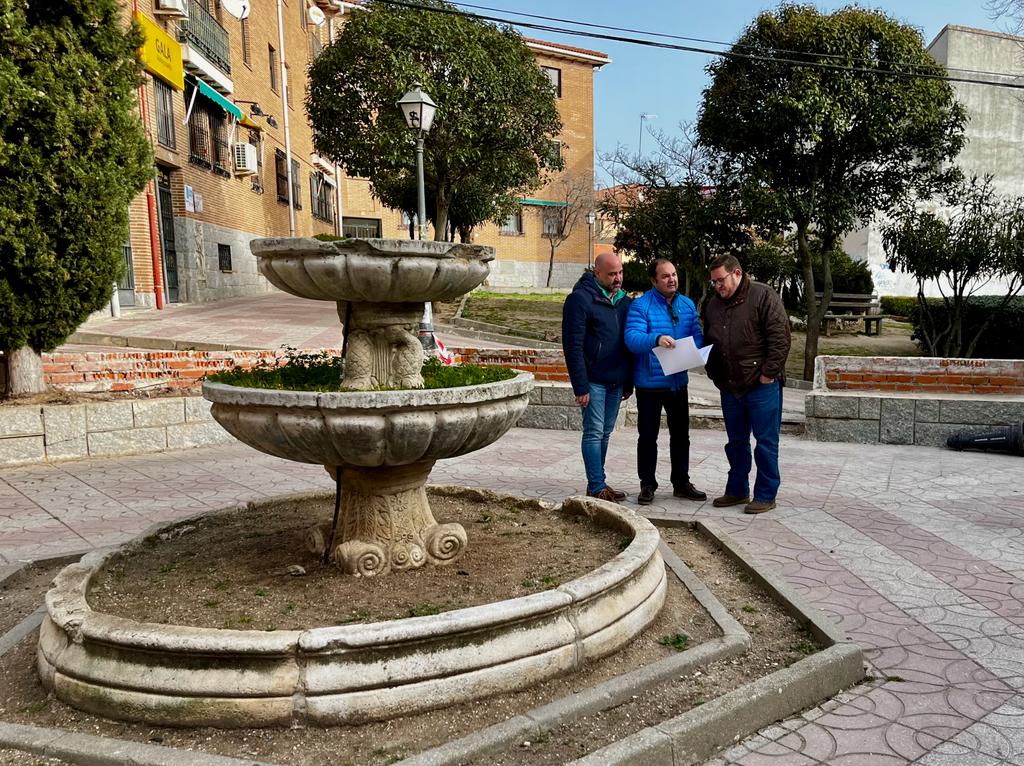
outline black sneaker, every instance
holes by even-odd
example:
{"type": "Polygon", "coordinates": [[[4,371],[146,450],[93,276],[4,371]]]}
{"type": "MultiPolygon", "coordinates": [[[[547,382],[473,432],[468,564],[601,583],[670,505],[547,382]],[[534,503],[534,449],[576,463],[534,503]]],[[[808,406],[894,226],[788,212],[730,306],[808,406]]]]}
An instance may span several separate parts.
{"type": "Polygon", "coordinates": [[[647,486],[642,486],[637,499],[638,505],[649,505],[653,503],[655,494],[654,488],[647,486]]]}
{"type": "Polygon", "coordinates": [[[692,483],[688,483],[683,487],[674,489],[673,494],[674,497],[684,498],[694,501],[707,501],[707,494],[695,488],[692,483]]]}

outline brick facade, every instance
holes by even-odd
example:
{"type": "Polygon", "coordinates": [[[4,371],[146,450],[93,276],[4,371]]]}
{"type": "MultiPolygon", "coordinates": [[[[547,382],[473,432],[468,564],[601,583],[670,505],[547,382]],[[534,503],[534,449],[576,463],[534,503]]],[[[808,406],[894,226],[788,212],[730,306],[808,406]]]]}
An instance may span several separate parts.
{"type": "MultiPolygon", "coordinates": [[[[315,52],[343,22],[345,13],[362,12],[351,3],[340,3],[343,11],[319,26],[309,23],[307,0],[280,0],[280,30],[277,2],[254,0],[251,13],[244,23],[222,10],[216,0],[191,0],[192,17],[214,18],[227,35],[230,72],[193,68],[192,74],[221,90],[259,130],[239,125],[227,143],[259,141],[262,167],[259,176],[236,175],[229,149],[225,173],[197,163],[190,149],[190,125],[183,124],[191,89],[171,91],[173,141],[167,141],[167,119],[161,136],[158,106],[168,90],[148,72],[140,92],[140,107],[144,102],[146,131],[153,148],[158,172],[169,191],[172,217],[160,208],[167,198],[154,183],[131,204],[130,252],[135,293],[122,291],[123,300],[148,307],[155,304],[153,254],[150,229],[150,201],[164,256],[173,236],[178,289],[172,300],[199,302],[257,293],[272,289],[258,272],[247,242],[261,236],[301,236],[341,232],[334,188],[327,186],[331,222],[313,216],[311,176],[325,169],[314,165],[312,134],[304,112],[305,71],[315,52]],[[292,223],[287,203],[279,200],[275,170],[275,153],[286,152],[289,139],[292,158],[298,165],[297,206],[292,223]],[[287,97],[279,72],[282,56],[291,92],[287,97]],[[192,200],[202,200],[202,209],[186,210],[186,186],[192,200]],[[263,113],[273,117],[276,127],[265,117],[253,116],[251,102],[258,103],[263,113]],[[272,84],[271,55],[278,64],[272,84]]],[[[562,94],[558,102],[564,128],[560,138],[568,172],[593,173],[593,70],[608,61],[604,54],[531,40],[539,65],[561,69],[562,94]]],[[[492,223],[478,228],[475,241],[498,248],[492,280],[495,284],[542,285],[548,262],[548,240],[542,236],[540,206],[523,205],[523,234],[505,237],[492,223]]],[[[405,238],[409,233],[398,212],[386,209],[371,197],[367,181],[338,175],[342,217],[380,220],[383,237],[405,238]]],[[[554,284],[572,284],[587,261],[587,226],[583,220],[558,250],[554,284]]],[[[184,20],[153,11],[157,0],[141,0],[138,10],[173,38],[179,39],[184,20]]],[[[537,200],[553,199],[551,186],[534,193],[537,200]]],[[[196,100],[199,109],[208,105],[201,94],[196,100]]]]}
{"type": "Polygon", "coordinates": [[[1024,395],[1024,361],[1016,360],[877,357],[837,357],[823,356],[820,371],[816,375],[815,388],[830,391],[858,391],[1001,395],[1024,395]]]}

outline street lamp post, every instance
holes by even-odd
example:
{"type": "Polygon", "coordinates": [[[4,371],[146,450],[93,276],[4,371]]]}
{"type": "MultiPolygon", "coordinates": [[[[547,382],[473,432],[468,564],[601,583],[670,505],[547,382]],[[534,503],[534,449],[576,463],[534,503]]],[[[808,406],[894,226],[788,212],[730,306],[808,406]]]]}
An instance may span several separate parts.
{"type": "Polygon", "coordinates": [[[640,128],[638,146],[638,156],[642,156],[642,142],[644,123],[645,120],[649,120],[657,118],[657,115],[649,113],[640,113],[640,128]]]}
{"type": "Polygon", "coordinates": [[[586,219],[588,230],[588,249],[587,253],[588,257],[588,269],[591,269],[593,249],[592,240],[593,226],[596,221],[596,217],[593,211],[587,213],[586,219]]]}
{"type": "MultiPolygon", "coordinates": [[[[426,213],[424,167],[423,155],[425,134],[429,132],[435,115],[437,106],[427,93],[422,91],[419,84],[414,84],[413,89],[406,93],[397,103],[410,129],[416,132],[417,199],[418,205],[418,231],[420,240],[426,239],[426,213]]],[[[437,348],[433,330],[431,301],[426,301],[419,333],[421,342],[427,352],[432,352],[437,348]]]]}

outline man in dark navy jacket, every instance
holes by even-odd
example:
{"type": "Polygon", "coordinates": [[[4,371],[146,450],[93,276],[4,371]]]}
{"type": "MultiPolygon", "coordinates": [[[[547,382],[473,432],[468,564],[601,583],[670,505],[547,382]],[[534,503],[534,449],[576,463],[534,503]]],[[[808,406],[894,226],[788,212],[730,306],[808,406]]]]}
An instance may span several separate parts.
{"type": "Polygon", "coordinates": [[[596,258],[593,273],[587,272],[582,275],[563,305],[562,338],[563,351],[576,402],[583,410],[582,454],[587,480],[587,495],[616,502],[625,498],[625,494],[607,485],[604,467],[610,435],[614,427],[621,402],[632,394],[631,370],[632,359],[623,341],[623,329],[631,300],[622,289],[623,270],[620,259],[614,254],[603,253],[596,258]]]}
{"type": "Polygon", "coordinates": [[[673,348],[676,339],[692,336],[698,348],[702,345],[702,333],[696,306],[687,296],[679,293],[676,268],[672,262],[664,258],[658,258],[649,266],[652,288],[631,304],[626,324],[625,339],[627,346],[635,355],[634,383],[636,387],[638,418],[637,469],[641,487],[637,502],[642,505],[652,504],[658,484],[656,474],[658,447],[657,442],[663,409],[667,418],[671,467],[671,480],[674,496],[696,501],[705,501],[708,495],[694,487],[689,478],[689,446],[688,376],[686,372],[666,375],[652,349],[658,347],[673,348]]]}

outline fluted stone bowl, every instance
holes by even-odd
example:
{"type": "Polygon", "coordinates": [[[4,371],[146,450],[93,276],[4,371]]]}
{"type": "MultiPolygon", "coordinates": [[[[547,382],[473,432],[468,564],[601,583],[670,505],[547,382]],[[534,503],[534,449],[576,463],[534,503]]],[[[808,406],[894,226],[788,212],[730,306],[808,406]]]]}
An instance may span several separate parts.
{"type": "Polygon", "coordinates": [[[506,381],[455,388],[360,392],[310,392],[247,388],[205,381],[202,395],[212,403],[211,413],[215,420],[237,439],[262,452],[286,459],[314,464],[359,467],[396,466],[463,455],[489,445],[506,433],[525,410],[534,381],[531,373],[522,372],[506,381]]]}
{"type": "Polygon", "coordinates": [[[260,272],[279,289],[303,298],[334,301],[406,303],[453,300],[471,291],[481,284],[489,273],[489,262],[495,258],[492,247],[445,242],[383,239],[350,239],[326,242],[311,238],[264,238],[251,241],[251,250],[257,259],[260,272]]]}

